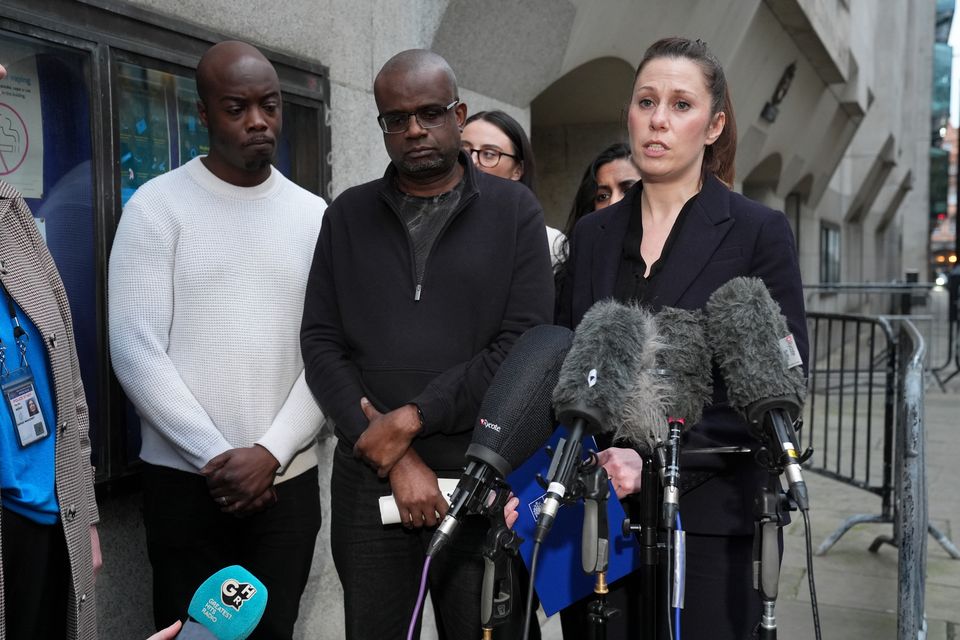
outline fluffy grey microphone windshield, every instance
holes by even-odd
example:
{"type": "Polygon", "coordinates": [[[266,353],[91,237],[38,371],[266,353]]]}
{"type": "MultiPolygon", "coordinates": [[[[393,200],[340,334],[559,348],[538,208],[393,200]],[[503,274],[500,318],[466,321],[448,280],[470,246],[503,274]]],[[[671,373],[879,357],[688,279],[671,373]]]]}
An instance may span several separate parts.
{"type": "Polygon", "coordinates": [[[615,440],[624,441],[645,452],[650,451],[666,434],[666,411],[662,400],[663,383],[654,373],[658,344],[653,317],[649,312],[636,306],[627,306],[611,300],[596,302],[587,312],[575,332],[572,346],[561,368],[558,383],[553,392],[553,405],[562,421],[571,407],[585,409],[590,416],[588,431],[613,433],[615,440]]]}
{"type": "Polygon", "coordinates": [[[692,426],[701,420],[703,407],[712,400],[712,354],[706,340],[702,324],[703,316],[702,312],[666,307],[656,313],[655,319],[657,335],[664,346],[657,352],[657,368],[662,370],[666,385],[666,404],[669,417],[684,420],[687,427],[692,426]]]}
{"type": "Polygon", "coordinates": [[[728,281],[712,294],[706,304],[706,333],[726,384],[731,405],[746,417],[752,404],[781,397],[801,406],[807,390],[801,367],[787,368],[778,342],[790,333],[779,306],[772,298],[763,282],[758,278],[739,277],[728,281]]]}

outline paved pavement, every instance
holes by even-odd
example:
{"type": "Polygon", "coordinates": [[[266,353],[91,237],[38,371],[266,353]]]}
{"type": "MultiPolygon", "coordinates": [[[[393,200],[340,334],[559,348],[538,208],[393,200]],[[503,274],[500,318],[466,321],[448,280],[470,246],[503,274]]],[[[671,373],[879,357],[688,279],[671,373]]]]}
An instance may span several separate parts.
{"type": "MultiPolygon", "coordinates": [[[[877,536],[892,534],[892,524],[861,524],[849,531],[825,555],[814,557],[814,567],[823,638],[876,640],[897,637],[897,549],[885,544],[874,554],[867,549],[877,536]]],[[[926,391],[925,418],[929,517],[931,522],[956,543],[960,543],[960,437],[957,427],[960,414],[960,384],[952,384],[945,393],[933,386],[926,391]]],[[[925,598],[929,640],[954,640],[960,637],[960,560],[953,560],[932,537],[928,537],[928,554],[925,598]]],[[[783,638],[814,638],[803,545],[803,527],[798,521],[786,529],[786,549],[781,577],[781,590],[777,609],[783,638]]],[[[880,499],[863,491],[808,472],[805,477],[810,486],[812,530],[815,547],[848,516],[863,513],[879,513],[880,499]]]]}

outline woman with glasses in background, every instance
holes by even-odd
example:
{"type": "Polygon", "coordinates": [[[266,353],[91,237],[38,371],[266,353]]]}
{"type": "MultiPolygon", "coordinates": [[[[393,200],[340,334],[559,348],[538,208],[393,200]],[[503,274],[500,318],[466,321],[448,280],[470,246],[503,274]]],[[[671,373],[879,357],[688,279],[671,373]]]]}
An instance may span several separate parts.
{"type": "MultiPolygon", "coordinates": [[[[535,183],[536,175],[534,154],[528,137],[519,123],[511,116],[500,110],[480,111],[467,119],[461,135],[461,144],[464,151],[468,153],[478,169],[488,174],[520,182],[535,193],[535,183]]],[[[546,226],[552,262],[556,266],[560,260],[561,248],[565,242],[565,238],[559,230],[546,226]]]]}

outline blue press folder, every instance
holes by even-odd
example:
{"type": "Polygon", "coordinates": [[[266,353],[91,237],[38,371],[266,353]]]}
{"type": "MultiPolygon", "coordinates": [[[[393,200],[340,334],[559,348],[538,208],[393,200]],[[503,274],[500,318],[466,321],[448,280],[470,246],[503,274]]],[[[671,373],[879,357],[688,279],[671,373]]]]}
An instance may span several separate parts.
{"type": "MultiPolygon", "coordinates": [[[[535,588],[545,612],[548,616],[593,593],[595,576],[583,572],[581,564],[581,543],[584,507],[582,500],[574,504],[565,504],[560,508],[552,528],[541,548],[535,578],[535,588]]],[[[514,494],[520,498],[518,518],[514,528],[524,540],[520,549],[521,555],[529,568],[533,550],[533,536],[536,525],[536,517],[546,492],[535,479],[538,472],[546,477],[550,461],[544,447],[506,478],[514,494]]],[[[624,537],[621,532],[621,524],[626,515],[611,486],[607,509],[610,549],[607,582],[613,582],[640,567],[638,546],[633,536],[624,537]]],[[[560,437],[569,437],[567,430],[561,426],[554,433],[548,444],[555,450],[560,437]]],[[[593,437],[583,438],[583,450],[596,449],[593,437]]]]}

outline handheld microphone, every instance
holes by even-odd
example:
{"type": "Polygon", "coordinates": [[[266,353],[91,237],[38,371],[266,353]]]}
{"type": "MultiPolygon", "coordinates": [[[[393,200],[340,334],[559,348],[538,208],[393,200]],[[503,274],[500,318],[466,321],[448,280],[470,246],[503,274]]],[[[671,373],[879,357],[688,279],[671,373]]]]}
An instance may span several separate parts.
{"type": "Polygon", "coordinates": [[[237,564],[216,572],[201,584],[191,600],[188,610],[189,617],[176,637],[177,640],[244,640],[250,636],[263,616],[268,598],[267,588],[247,570],[237,564]]]}
{"type": "Polygon", "coordinates": [[[716,290],[706,302],[707,317],[706,332],[727,387],[730,403],[745,419],[756,437],[767,443],[770,449],[782,451],[784,458],[784,470],[788,480],[790,495],[802,510],[810,508],[807,489],[802,476],[795,444],[797,440],[792,421],[800,414],[806,390],[801,357],[778,304],[773,300],[763,282],[758,278],[739,277],[731,280],[716,290]]]}
{"type": "Polygon", "coordinates": [[[609,300],[595,303],[586,313],[576,331],[570,351],[563,363],[553,397],[553,405],[559,421],[571,428],[570,437],[559,444],[548,474],[549,486],[538,518],[534,538],[536,542],[542,542],[552,526],[561,503],[568,491],[580,459],[581,441],[584,434],[615,433],[615,439],[626,440],[643,451],[652,452],[666,432],[661,390],[663,385],[652,372],[658,347],[653,319],[649,312],[636,306],[628,306],[609,300]]]}
{"type": "Polygon", "coordinates": [[[673,530],[679,508],[679,461],[680,433],[683,425],[693,425],[701,421],[703,408],[712,398],[711,359],[712,355],[706,341],[702,324],[702,313],[695,311],[664,307],[655,316],[656,329],[663,346],[657,353],[657,365],[668,383],[665,400],[669,429],[666,457],[661,466],[664,489],[662,525],[673,530]]]}
{"type": "Polygon", "coordinates": [[[434,556],[447,542],[464,516],[482,511],[493,485],[511,473],[515,467],[526,460],[549,439],[555,425],[550,402],[550,394],[557,381],[564,357],[570,349],[573,333],[567,328],[549,325],[541,325],[530,329],[520,336],[494,376],[481,404],[471,443],[466,452],[468,462],[459,482],[450,499],[451,506],[428,546],[427,555],[434,556]]]}

